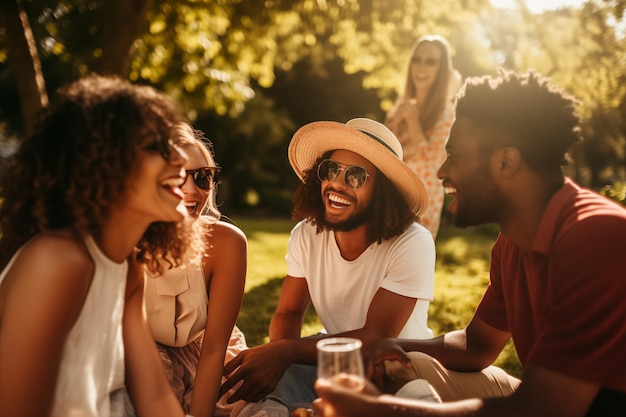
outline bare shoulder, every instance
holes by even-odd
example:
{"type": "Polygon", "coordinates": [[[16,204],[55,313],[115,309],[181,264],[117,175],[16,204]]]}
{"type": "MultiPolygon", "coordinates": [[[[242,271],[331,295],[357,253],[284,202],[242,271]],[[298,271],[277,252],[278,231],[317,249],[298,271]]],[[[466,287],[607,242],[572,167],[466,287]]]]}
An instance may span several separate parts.
{"type": "Polygon", "coordinates": [[[58,325],[62,327],[71,324],[80,311],[90,287],[95,267],[82,239],[69,231],[57,231],[43,233],[33,238],[24,246],[8,271],[0,291],[2,311],[14,317],[38,317],[32,321],[43,325],[44,321],[49,326],[58,325]]]}
{"type": "Polygon", "coordinates": [[[23,279],[34,280],[42,280],[41,284],[45,285],[47,280],[53,277],[56,283],[69,284],[73,281],[85,281],[85,277],[92,277],[94,269],[94,264],[82,238],[68,231],[56,231],[42,233],[34,238],[25,245],[16,260],[12,269],[18,272],[28,272],[23,279]]]}
{"type": "Polygon", "coordinates": [[[211,225],[212,228],[210,240],[211,246],[223,245],[230,246],[247,246],[247,238],[244,232],[238,227],[230,223],[223,221],[219,221],[211,225]]]}
{"type": "Polygon", "coordinates": [[[215,232],[220,234],[229,235],[236,239],[240,239],[247,240],[244,232],[240,228],[233,224],[228,222],[222,221],[217,221],[213,226],[215,232]]]}
{"type": "Polygon", "coordinates": [[[245,265],[247,261],[247,251],[248,246],[247,239],[243,231],[236,226],[226,222],[219,221],[211,225],[211,232],[206,243],[206,252],[207,257],[204,263],[206,268],[213,270],[214,272],[218,269],[222,270],[226,265],[245,265]]]}

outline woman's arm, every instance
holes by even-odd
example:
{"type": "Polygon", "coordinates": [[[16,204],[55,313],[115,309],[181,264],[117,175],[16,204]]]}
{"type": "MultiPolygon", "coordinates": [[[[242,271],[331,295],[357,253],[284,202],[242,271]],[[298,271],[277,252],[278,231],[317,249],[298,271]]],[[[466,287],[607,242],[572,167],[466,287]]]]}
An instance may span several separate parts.
{"type": "Polygon", "coordinates": [[[205,276],[207,277],[208,305],[207,322],[197,371],[194,383],[190,413],[195,417],[212,417],[218,399],[218,395],[221,384],[226,350],[242,304],[247,268],[247,239],[241,230],[227,223],[219,222],[213,226],[212,236],[210,238],[210,247],[207,252],[209,258],[204,261],[205,276]]]}
{"type": "Polygon", "coordinates": [[[0,288],[0,416],[48,416],[51,410],[65,342],[81,311],[89,290],[94,271],[94,266],[83,243],[68,237],[40,235],[25,246],[9,270],[0,288]]]}
{"type": "Polygon", "coordinates": [[[136,262],[134,257],[129,257],[129,269],[126,290],[126,299],[123,322],[123,331],[125,350],[126,384],[138,417],[166,417],[183,416],[184,413],[169,384],[154,340],[148,325],[143,299],[143,273],[140,266],[136,262]]]}

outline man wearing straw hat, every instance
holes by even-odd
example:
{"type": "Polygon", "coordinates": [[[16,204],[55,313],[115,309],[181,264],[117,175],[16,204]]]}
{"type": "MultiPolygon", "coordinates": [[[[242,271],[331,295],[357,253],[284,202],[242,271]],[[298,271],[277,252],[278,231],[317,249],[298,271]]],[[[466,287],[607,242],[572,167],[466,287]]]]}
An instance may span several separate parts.
{"type": "Polygon", "coordinates": [[[300,128],[292,138],[288,152],[291,165],[302,182],[295,191],[293,219],[304,219],[291,231],[287,259],[288,271],[269,331],[270,343],[246,350],[225,366],[225,374],[233,373],[222,387],[223,394],[243,380],[229,401],[239,400],[258,401],[274,390],[272,399],[287,405],[296,402],[311,402],[316,396],[313,388],[316,358],[315,344],[318,338],[333,335],[355,337],[366,342],[385,337],[428,338],[433,336],[427,324],[428,307],[433,295],[435,251],[432,235],[417,222],[427,208],[428,198],[423,182],[402,160],[402,147],[393,133],[381,123],[363,117],[343,123],[327,121],[314,122],[300,128]],[[311,301],[324,327],[325,334],[307,338],[299,338],[305,312],[311,301]]]}

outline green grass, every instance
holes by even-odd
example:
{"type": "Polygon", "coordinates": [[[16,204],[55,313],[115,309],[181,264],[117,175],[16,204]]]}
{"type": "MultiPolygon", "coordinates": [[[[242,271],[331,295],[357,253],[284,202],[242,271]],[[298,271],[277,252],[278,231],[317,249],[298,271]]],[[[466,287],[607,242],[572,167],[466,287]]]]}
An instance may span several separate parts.
{"type": "MultiPolygon", "coordinates": [[[[491,249],[498,231],[497,227],[489,225],[478,228],[460,229],[451,226],[443,225],[436,241],[437,257],[435,277],[435,298],[430,307],[429,316],[429,324],[436,335],[464,327],[471,317],[487,285],[491,249]]],[[[248,272],[244,302],[237,324],[245,334],[249,346],[255,346],[268,341],[267,335],[270,319],[275,309],[283,279],[286,274],[286,265],[285,258],[289,233],[295,222],[281,219],[234,218],[233,221],[247,234],[249,245],[248,272]]],[[[516,377],[521,375],[522,371],[512,344],[510,342],[495,363],[516,377]]],[[[305,318],[302,334],[307,335],[315,333],[322,328],[312,307],[305,318]]]]}

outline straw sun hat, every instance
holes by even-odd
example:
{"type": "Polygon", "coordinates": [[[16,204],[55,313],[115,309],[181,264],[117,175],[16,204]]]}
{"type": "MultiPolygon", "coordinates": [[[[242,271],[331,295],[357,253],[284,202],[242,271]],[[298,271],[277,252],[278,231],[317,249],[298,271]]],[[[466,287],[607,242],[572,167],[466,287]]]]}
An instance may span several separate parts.
{"type": "Polygon", "coordinates": [[[357,118],[349,121],[345,124],[331,121],[321,121],[309,123],[296,131],[289,145],[288,152],[289,162],[298,176],[302,181],[304,171],[312,168],[318,158],[327,152],[340,149],[351,151],[361,156],[369,161],[381,171],[397,188],[408,204],[411,211],[417,216],[423,215],[428,206],[428,196],[424,185],[420,178],[403,162],[403,151],[400,143],[394,134],[383,124],[366,118],[357,118]]]}

